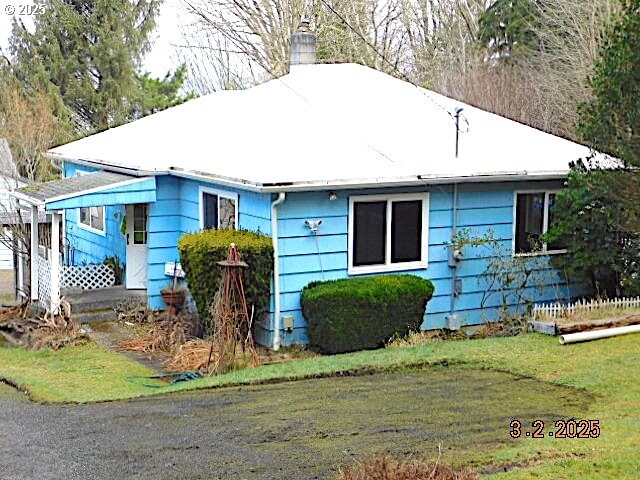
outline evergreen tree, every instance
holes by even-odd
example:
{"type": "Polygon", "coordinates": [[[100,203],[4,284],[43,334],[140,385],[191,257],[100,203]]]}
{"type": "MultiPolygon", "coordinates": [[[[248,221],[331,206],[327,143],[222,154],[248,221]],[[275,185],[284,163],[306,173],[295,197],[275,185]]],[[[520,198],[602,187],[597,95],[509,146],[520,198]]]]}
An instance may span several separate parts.
{"type": "Polygon", "coordinates": [[[579,109],[581,117],[578,132],[584,140],[596,149],[612,154],[625,162],[625,168],[603,169],[598,165],[577,164],[572,168],[567,188],[557,196],[556,217],[547,237],[548,241],[560,242],[567,247],[567,258],[554,258],[555,265],[563,263],[575,281],[591,285],[594,292],[608,296],[634,296],[640,293],[640,173],[636,167],[640,167],[640,5],[638,0],[624,0],[619,18],[610,29],[602,45],[594,73],[590,80],[593,96],[592,100],[581,105],[579,109]]]}
{"type": "Polygon", "coordinates": [[[179,93],[185,80],[187,70],[186,65],[182,64],[172,75],[169,71],[162,80],[157,78],[152,77],[149,73],[137,76],[137,81],[140,94],[134,104],[132,116],[135,119],[175,106],[187,100],[194,98],[195,94],[191,93],[184,96],[179,93]]]}
{"type": "Polygon", "coordinates": [[[15,20],[9,49],[11,74],[29,91],[46,91],[50,97],[54,112],[59,119],[71,123],[75,135],[81,136],[121,124],[178,102],[177,93],[184,78],[183,69],[172,76],[168,74],[163,81],[155,81],[148,76],[138,74],[143,56],[150,49],[149,36],[154,28],[160,0],[47,0],[45,13],[34,17],[35,27],[32,34],[20,20],[15,20]],[[156,96],[163,89],[169,92],[170,101],[156,96]],[[156,92],[151,98],[147,87],[156,92]],[[154,99],[161,103],[155,104],[154,99]]]}
{"type": "Polygon", "coordinates": [[[540,27],[537,9],[540,2],[533,0],[496,0],[484,11],[479,20],[478,40],[484,45],[487,50],[489,57],[504,62],[515,63],[520,55],[525,55],[530,51],[539,48],[540,40],[537,32],[540,27]]]}
{"type": "Polygon", "coordinates": [[[623,160],[629,165],[640,166],[640,2],[636,0],[623,0],[622,9],[618,20],[613,26],[604,41],[594,73],[589,82],[592,89],[593,96],[592,100],[581,105],[579,110],[581,119],[577,130],[583,140],[598,150],[609,153],[623,160]]]}

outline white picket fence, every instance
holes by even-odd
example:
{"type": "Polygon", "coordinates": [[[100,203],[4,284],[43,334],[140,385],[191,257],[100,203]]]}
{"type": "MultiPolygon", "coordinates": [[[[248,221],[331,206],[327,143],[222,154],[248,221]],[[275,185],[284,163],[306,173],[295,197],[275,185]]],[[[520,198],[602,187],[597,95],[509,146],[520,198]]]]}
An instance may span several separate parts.
{"type": "Polygon", "coordinates": [[[547,318],[558,318],[567,317],[579,313],[613,308],[617,309],[640,308],[640,296],[633,298],[619,298],[603,300],[580,300],[574,303],[564,304],[558,303],[542,305],[534,305],[532,314],[534,319],[547,318]]]}

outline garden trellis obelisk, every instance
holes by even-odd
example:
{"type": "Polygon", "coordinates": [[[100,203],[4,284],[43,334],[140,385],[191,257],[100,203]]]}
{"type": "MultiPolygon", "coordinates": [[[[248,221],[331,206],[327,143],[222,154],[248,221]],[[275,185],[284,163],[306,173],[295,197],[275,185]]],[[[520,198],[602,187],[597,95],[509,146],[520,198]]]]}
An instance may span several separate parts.
{"type": "Polygon", "coordinates": [[[236,245],[232,243],[226,260],[217,262],[224,270],[221,280],[219,289],[214,298],[211,310],[213,324],[212,341],[207,366],[210,366],[213,353],[215,352],[216,357],[213,369],[215,373],[221,373],[229,369],[237,361],[238,348],[242,349],[243,359],[249,356],[252,366],[258,365],[258,357],[252,335],[253,307],[250,315],[247,305],[242,277],[242,269],[248,267],[247,263],[242,261],[236,245]]]}

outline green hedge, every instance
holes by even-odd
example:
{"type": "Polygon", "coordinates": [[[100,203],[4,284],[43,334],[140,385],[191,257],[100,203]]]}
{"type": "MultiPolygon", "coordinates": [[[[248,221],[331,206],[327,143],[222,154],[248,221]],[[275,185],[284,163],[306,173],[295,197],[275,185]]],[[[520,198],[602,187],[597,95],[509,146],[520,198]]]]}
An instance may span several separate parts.
{"type": "Polygon", "coordinates": [[[223,268],[216,263],[227,258],[230,244],[235,242],[242,259],[250,266],[243,269],[243,282],[248,306],[255,305],[254,324],[264,313],[268,312],[271,279],[273,274],[273,250],[271,238],[259,233],[243,230],[224,229],[220,230],[210,229],[202,232],[184,235],[178,242],[181,263],[185,272],[190,291],[204,324],[209,327],[209,308],[219,287],[223,268]]]}
{"type": "Polygon", "coordinates": [[[433,284],[429,281],[413,275],[385,275],[353,278],[321,282],[312,282],[303,289],[301,299],[303,313],[308,322],[308,334],[311,344],[328,353],[339,353],[380,347],[394,335],[404,335],[411,331],[417,331],[422,323],[427,302],[432,297],[434,289],[433,284]]]}

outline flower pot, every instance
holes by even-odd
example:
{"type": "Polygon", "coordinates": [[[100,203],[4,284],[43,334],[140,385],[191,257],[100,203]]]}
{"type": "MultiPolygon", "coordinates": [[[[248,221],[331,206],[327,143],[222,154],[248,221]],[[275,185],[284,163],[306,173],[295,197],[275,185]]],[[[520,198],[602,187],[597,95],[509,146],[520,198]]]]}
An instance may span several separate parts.
{"type": "Polygon", "coordinates": [[[170,314],[175,314],[180,311],[181,311],[184,305],[186,296],[186,292],[182,290],[163,289],[161,292],[162,297],[168,308],[167,309],[170,314]]]}

